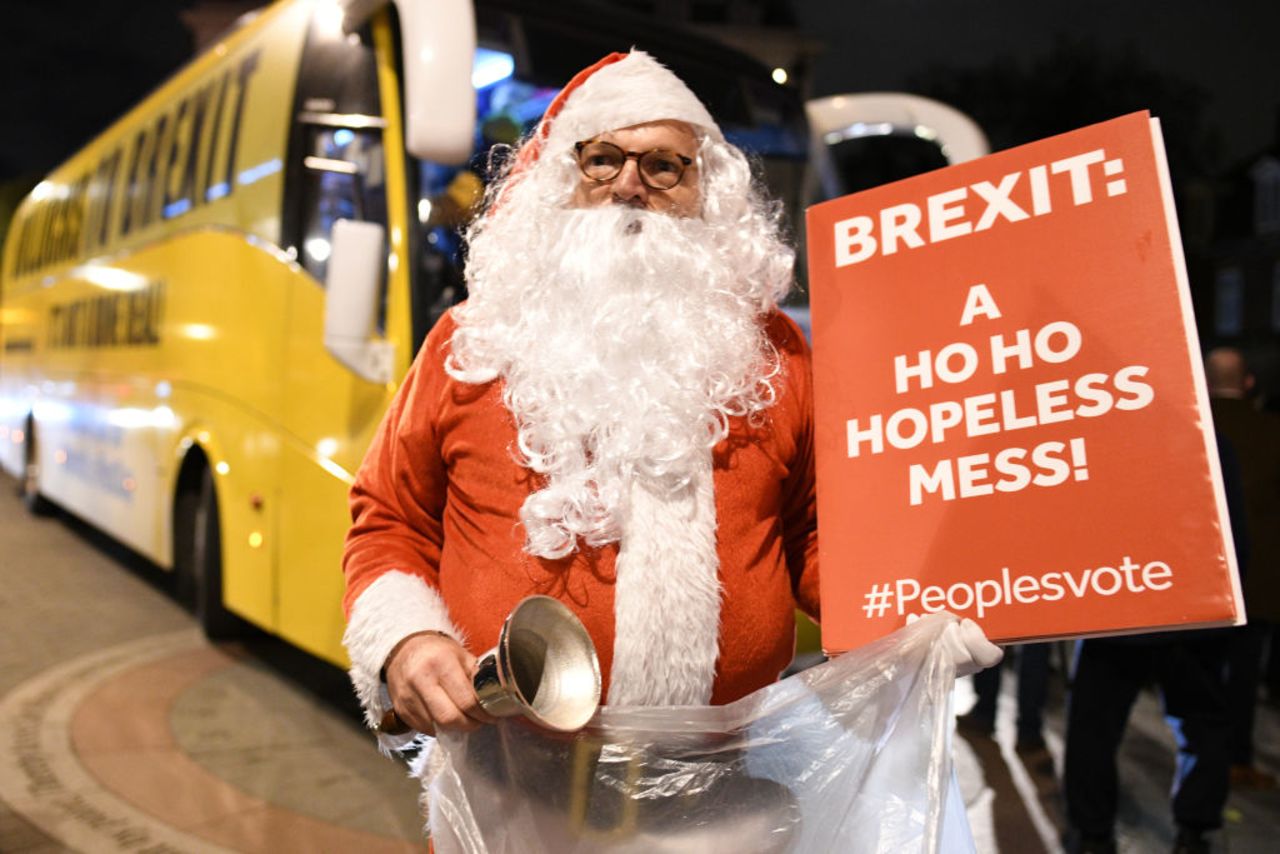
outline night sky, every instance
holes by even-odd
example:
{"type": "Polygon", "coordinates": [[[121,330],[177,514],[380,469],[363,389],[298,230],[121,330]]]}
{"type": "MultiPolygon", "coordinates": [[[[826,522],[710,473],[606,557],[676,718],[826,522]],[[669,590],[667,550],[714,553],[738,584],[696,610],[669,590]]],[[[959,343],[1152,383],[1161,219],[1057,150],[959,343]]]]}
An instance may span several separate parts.
{"type": "Polygon", "coordinates": [[[4,81],[4,133],[0,133],[0,182],[48,171],[138,101],[193,55],[193,38],[177,15],[186,4],[169,0],[130,0],[126,2],[70,2],[66,0],[12,0],[3,4],[4,22],[0,26],[0,79],[4,81]]]}
{"type": "MultiPolygon", "coordinates": [[[[813,94],[892,89],[951,95],[995,127],[990,133],[998,147],[1071,127],[1101,111],[1167,105],[1167,119],[1192,124],[1208,170],[1223,169],[1275,142],[1280,97],[1280,2],[1269,0],[1079,0],[1055,3],[1025,0],[791,0],[800,30],[823,39],[830,48],[813,66],[813,94]],[[1067,100],[1075,93],[1080,104],[1034,103],[1067,100]]],[[[149,91],[190,56],[195,42],[181,16],[195,5],[183,0],[133,0],[115,3],[23,0],[4,4],[5,22],[0,29],[0,68],[3,72],[6,133],[0,134],[0,182],[47,171],[149,91]]]]}
{"type": "MultiPolygon", "coordinates": [[[[1113,112],[1089,116],[1084,108],[1075,111],[1090,122],[1113,117],[1116,111],[1168,106],[1179,116],[1162,116],[1166,124],[1173,118],[1199,119],[1215,150],[1216,168],[1223,168],[1274,143],[1280,111],[1280,3],[1275,0],[1057,0],[850,0],[792,0],[801,29],[822,37],[829,48],[815,66],[815,94],[831,94],[841,90],[910,90],[967,74],[983,79],[982,71],[1034,76],[1054,98],[1070,97],[1072,88],[1050,79],[1065,74],[1060,65],[1072,61],[1081,84],[1075,91],[1080,98],[1106,102],[1113,112]]],[[[1055,104],[1030,103],[1038,87],[1028,85],[1003,94],[1021,101],[989,102],[973,107],[998,122],[1002,112],[1054,112],[1055,104]]],[[[1067,130],[1082,123],[1071,115],[1062,127],[1044,127],[1041,135],[1067,130]]]]}

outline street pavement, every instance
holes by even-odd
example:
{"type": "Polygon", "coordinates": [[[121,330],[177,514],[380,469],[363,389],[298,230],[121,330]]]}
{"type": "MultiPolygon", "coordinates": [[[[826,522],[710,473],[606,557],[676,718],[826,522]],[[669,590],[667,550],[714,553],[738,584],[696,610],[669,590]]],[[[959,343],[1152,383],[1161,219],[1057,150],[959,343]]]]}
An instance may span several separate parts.
{"type": "MultiPolygon", "coordinates": [[[[211,646],[169,594],[169,576],[67,515],[32,517],[23,510],[10,479],[0,475],[0,607],[4,616],[4,642],[0,646],[0,730],[7,742],[0,750],[0,852],[202,852],[423,851],[416,783],[406,777],[404,766],[380,756],[360,721],[343,673],[268,637],[211,646]]],[[[955,740],[956,768],[979,852],[1058,852],[1063,814],[1057,776],[1062,766],[1062,664],[1055,669],[1047,715],[1047,752],[1020,756],[1013,748],[1013,674],[1006,674],[995,738],[960,735],[955,740]]],[[[1174,832],[1167,804],[1175,750],[1156,697],[1148,692],[1138,702],[1121,755],[1120,851],[1168,852],[1174,832]]],[[[1280,790],[1233,792],[1213,850],[1235,854],[1280,851],[1280,790]]],[[[1260,765],[1280,773],[1280,711],[1263,704],[1255,737],[1260,765]]],[[[973,699],[967,679],[957,685],[956,708],[962,712],[973,699]]]]}

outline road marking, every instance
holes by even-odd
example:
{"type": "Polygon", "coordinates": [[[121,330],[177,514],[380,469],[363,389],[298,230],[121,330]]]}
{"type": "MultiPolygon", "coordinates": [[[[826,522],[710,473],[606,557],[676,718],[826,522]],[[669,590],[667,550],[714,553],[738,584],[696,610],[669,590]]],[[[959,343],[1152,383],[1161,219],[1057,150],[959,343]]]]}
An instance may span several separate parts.
{"type": "Polygon", "coordinates": [[[352,850],[368,854],[421,851],[421,846],[306,816],[247,793],[204,768],[184,752],[172,733],[170,714],[175,700],[191,687],[236,663],[236,658],[208,644],[197,630],[188,630],[134,641],[62,663],[19,685],[0,701],[0,725],[9,736],[9,750],[0,750],[0,799],[51,838],[73,850],[138,852],[144,854],[204,852],[352,850]]]}
{"type": "Polygon", "coordinates": [[[8,734],[8,749],[0,752],[0,799],[46,835],[77,851],[117,850],[164,854],[176,852],[229,852],[224,848],[166,825],[102,787],[81,764],[71,744],[70,724],[80,702],[103,682],[128,669],[176,653],[198,649],[206,644],[197,630],[184,631],[140,639],[56,665],[17,687],[0,701],[0,730],[8,734]]]}

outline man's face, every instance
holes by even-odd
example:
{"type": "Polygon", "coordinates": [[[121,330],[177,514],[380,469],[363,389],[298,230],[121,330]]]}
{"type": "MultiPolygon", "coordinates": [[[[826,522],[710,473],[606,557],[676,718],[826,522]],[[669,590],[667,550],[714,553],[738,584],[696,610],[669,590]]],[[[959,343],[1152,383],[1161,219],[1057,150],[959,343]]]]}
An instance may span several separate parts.
{"type": "Polygon", "coordinates": [[[690,160],[677,184],[669,189],[659,190],[647,185],[641,178],[639,158],[628,157],[618,175],[610,181],[595,181],[580,172],[572,203],[574,207],[585,208],[617,203],[678,216],[696,216],[701,210],[697,159],[698,141],[691,128],[681,121],[657,121],[619,129],[597,135],[592,141],[612,143],[625,152],[645,153],[654,150],[666,151],[690,160]]]}

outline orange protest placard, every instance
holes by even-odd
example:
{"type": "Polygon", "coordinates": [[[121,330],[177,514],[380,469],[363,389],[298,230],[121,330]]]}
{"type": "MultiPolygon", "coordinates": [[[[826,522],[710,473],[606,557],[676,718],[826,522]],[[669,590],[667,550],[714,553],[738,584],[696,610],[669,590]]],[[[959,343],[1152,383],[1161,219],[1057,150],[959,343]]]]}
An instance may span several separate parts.
{"type": "Polygon", "coordinates": [[[1159,125],[1146,113],[1138,113],[812,207],[807,216],[814,357],[823,644],[829,653],[851,649],[898,628],[910,615],[945,610],[976,619],[992,639],[1007,641],[1244,622],[1244,617],[1219,465],[1159,125]]]}

